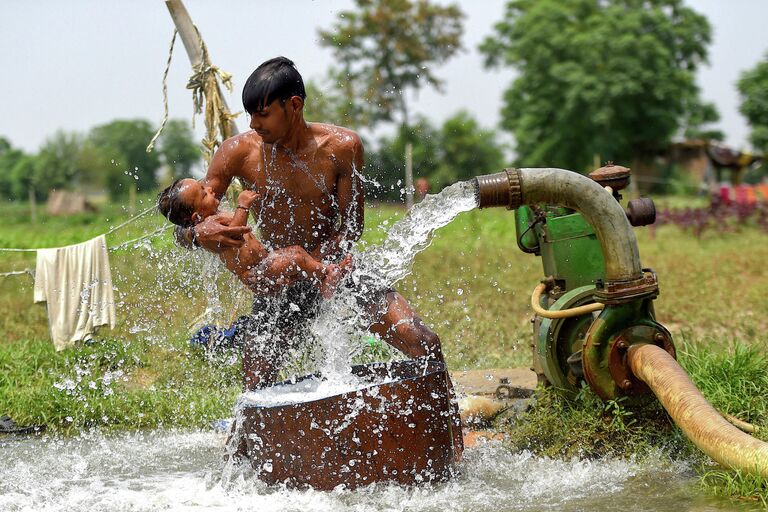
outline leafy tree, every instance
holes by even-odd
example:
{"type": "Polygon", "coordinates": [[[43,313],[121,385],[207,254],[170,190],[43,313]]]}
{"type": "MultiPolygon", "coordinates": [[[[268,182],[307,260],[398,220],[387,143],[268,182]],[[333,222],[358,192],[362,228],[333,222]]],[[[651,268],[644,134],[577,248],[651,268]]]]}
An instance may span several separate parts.
{"type": "Polygon", "coordinates": [[[694,77],[698,65],[705,61],[711,30],[706,18],[683,4],[683,0],[508,0],[504,17],[495,27],[494,35],[486,38],[480,47],[487,67],[512,66],[520,72],[504,95],[501,126],[515,134],[517,158],[526,165],[550,165],[584,169],[592,162],[594,155],[619,162],[636,162],[664,147],[678,130],[698,94],[694,77]]]}
{"type": "Polygon", "coordinates": [[[752,130],[750,140],[755,149],[768,153],[768,53],[763,60],[757,64],[754,68],[743,73],[738,82],[737,86],[741,99],[740,111],[746,118],[752,130]]]}
{"type": "Polygon", "coordinates": [[[4,137],[0,137],[0,195],[5,198],[13,198],[12,186],[13,180],[12,171],[16,164],[24,155],[23,151],[13,148],[9,140],[4,137]]]}
{"type": "Polygon", "coordinates": [[[9,169],[10,193],[11,198],[18,200],[25,200],[29,197],[30,189],[34,190],[36,198],[39,198],[37,191],[38,185],[36,178],[36,159],[34,155],[22,154],[19,158],[15,160],[14,165],[9,169]]]}
{"type": "Polygon", "coordinates": [[[439,133],[425,118],[420,118],[414,125],[406,129],[401,126],[396,134],[390,137],[382,137],[379,141],[379,150],[367,153],[366,171],[380,186],[375,189],[368,187],[368,193],[375,198],[385,200],[401,200],[403,196],[404,183],[403,176],[404,165],[403,158],[407,141],[413,141],[413,167],[415,177],[430,177],[436,172],[439,166],[439,133]]]}
{"type": "Polygon", "coordinates": [[[192,167],[201,161],[202,154],[200,146],[194,142],[193,132],[188,122],[184,120],[169,120],[166,125],[160,137],[159,152],[165,164],[169,168],[172,178],[174,179],[191,176],[192,167]]]}
{"type": "Polygon", "coordinates": [[[442,81],[434,75],[432,68],[446,61],[461,49],[462,13],[456,5],[442,6],[434,5],[427,0],[355,0],[357,10],[339,12],[339,18],[331,30],[320,30],[321,44],[331,49],[340,66],[334,72],[348,105],[353,106],[347,112],[353,126],[373,125],[381,121],[393,121],[397,113],[402,127],[409,126],[409,112],[405,92],[427,85],[440,89],[442,81]]]}
{"type": "Polygon", "coordinates": [[[69,188],[80,178],[79,157],[84,142],[82,137],[74,133],[69,133],[62,131],[57,131],[54,135],[46,139],[37,156],[35,175],[39,195],[45,197],[51,189],[69,188]]]}
{"type": "Polygon", "coordinates": [[[722,141],[725,138],[723,132],[717,129],[712,128],[711,125],[719,121],[720,117],[716,108],[712,103],[699,101],[699,97],[693,97],[686,109],[686,113],[683,120],[683,134],[686,139],[709,139],[722,141]]]}
{"type": "Polygon", "coordinates": [[[504,158],[502,148],[496,141],[495,133],[491,130],[482,129],[471,115],[465,111],[461,111],[444,122],[440,132],[440,164],[431,179],[439,189],[461,180],[465,180],[478,175],[500,171],[503,166],[504,158]]]}
{"type": "Polygon", "coordinates": [[[337,92],[338,88],[335,84],[328,85],[327,81],[320,82],[313,80],[308,80],[305,84],[307,98],[304,107],[304,117],[309,121],[320,122],[334,124],[338,126],[358,127],[357,122],[360,117],[352,112],[352,103],[348,101],[344,95],[337,92]]]}
{"type": "Polygon", "coordinates": [[[147,142],[154,136],[154,131],[150,123],[145,120],[116,120],[109,123],[93,128],[90,134],[90,141],[110,158],[111,166],[107,169],[106,180],[110,195],[113,199],[121,197],[128,193],[129,188],[135,184],[138,191],[147,191],[156,189],[157,184],[156,173],[161,162],[156,152],[146,153],[147,142]]]}

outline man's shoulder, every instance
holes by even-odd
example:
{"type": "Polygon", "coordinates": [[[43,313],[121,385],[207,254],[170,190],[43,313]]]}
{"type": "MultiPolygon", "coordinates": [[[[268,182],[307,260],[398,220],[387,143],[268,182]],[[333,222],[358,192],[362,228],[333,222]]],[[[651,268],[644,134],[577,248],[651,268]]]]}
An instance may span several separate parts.
{"type": "Polygon", "coordinates": [[[315,132],[315,136],[326,138],[332,142],[337,148],[352,149],[362,146],[361,138],[355,131],[348,128],[325,123],[311,123],[311,129],[315,132]]]}
{"type": "Polygon", "coordinates": [[[246,158],[256,152],[260,152],[262,147],[261,140],[257,137],[253,131],[248,131],[231,137],[225,140],[221,145],[218,151],[229,158],[236,157],[246,158]]]}

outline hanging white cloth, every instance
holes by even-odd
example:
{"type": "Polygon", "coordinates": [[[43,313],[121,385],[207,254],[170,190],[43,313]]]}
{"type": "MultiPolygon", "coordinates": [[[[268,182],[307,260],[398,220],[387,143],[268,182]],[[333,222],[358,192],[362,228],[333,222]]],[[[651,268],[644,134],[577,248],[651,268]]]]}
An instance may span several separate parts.
{"type": "Polygon", "coordinates": [[[57,352],[72,345],[77,341],[90,339],[96,328],[106,325],[114,329],[116,316],[112,281],[105,236],[101,235],[91,240],[78,244],[57,248],[41,249],[37,251],[37,258],[34,291],[34,302],[47,302],[48,319],[52,339],[57,352]]]}

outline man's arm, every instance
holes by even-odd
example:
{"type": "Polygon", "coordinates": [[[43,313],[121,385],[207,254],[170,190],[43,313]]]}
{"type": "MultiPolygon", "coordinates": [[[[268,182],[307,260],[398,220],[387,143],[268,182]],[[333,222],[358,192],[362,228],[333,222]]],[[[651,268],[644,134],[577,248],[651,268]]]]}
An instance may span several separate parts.
{"type": "Polygon", "coordinates": [[[341,170],[337,183],[337,198],[339,210],[339,220],[336,224],[333,234],[327,241],[323,242],[317,250],[313,252],[312,256],[319,260],[329,258],[335,260],[339,259],[351,250],[352,243],[358,240],[362,234],[364,222],[364,199],[363,182],[359,175],[362,171],[364,159],[364,151],[362,143],[355,133],[348,157],[341,162],[341,170]]]}

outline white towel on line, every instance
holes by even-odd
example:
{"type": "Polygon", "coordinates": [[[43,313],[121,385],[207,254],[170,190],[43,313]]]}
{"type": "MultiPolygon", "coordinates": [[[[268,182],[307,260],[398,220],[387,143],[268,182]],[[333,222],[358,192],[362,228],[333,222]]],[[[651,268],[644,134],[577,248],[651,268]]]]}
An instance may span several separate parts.
{"type": "Polygon", "coordinates": [[[47,302],[48,319],[52,339],[57,352],[72,345],[77,341],[89,339],[97,327],[107,325],[114,329],[116,316],[112,281],[105,236],[101,235],[91,240],[78,244],[57,248],[42,249],[37,251],[37,257],[34,290],[34,302],[47,302]]]}

